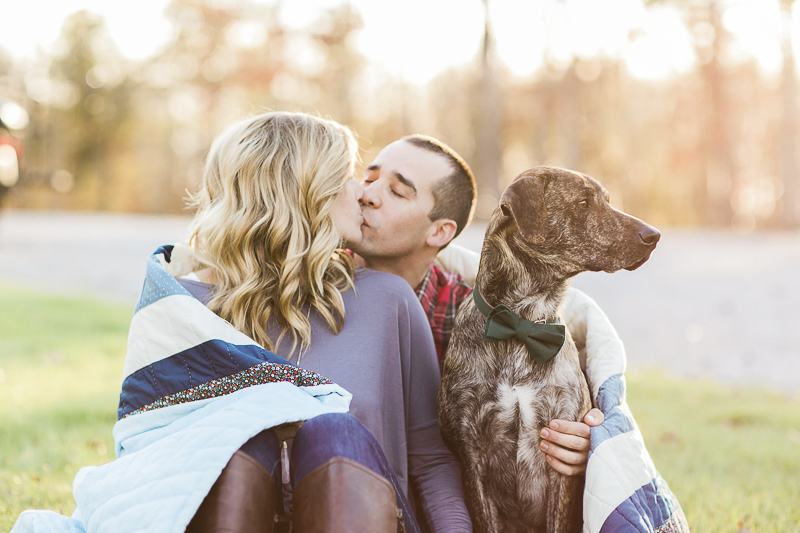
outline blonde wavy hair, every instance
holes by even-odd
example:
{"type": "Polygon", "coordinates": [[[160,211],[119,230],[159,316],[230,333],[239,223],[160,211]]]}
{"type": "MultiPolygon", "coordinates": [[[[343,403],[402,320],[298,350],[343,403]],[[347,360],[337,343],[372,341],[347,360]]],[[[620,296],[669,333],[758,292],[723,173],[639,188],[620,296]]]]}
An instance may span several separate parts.
{"type": "Polygon", "coordinates": [[[270,351],[274,351],[288,334],[292,339],[291,358],[299,344],[298,361],[310,344],[311,328],[308,316],[309,309],[314,308],[336,334],[343,325],[345,310],[341,293],[353,287],[354,265],[349,255],[342,250],[343,238],[332,222],[331,212],[335,199],[353,175],[358,155],[357,143],[352,132],[336,122],[300,113],[271,112],[238,122],[226,129],[211,145],[199,191],[190,197],[188,203],[198,209],[191,226],[191,244],[198,262],[212,269],[218,282],[208,307],[270,351]],[[273,318],[282,329],[276,340],[270,337],[266,326],[273,318]]]}

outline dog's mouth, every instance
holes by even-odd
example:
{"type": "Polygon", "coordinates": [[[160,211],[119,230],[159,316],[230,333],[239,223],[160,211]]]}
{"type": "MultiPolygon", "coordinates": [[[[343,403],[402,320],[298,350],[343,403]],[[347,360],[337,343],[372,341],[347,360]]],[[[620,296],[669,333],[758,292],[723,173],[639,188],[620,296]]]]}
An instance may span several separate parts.
{"type": "Polygon", "coordinates": [[[643,258],[632,264],[624,267],[625,270],[632,271],[637,269],[641,266],[648,261],[655,247],[652,248],[643,258]]]}

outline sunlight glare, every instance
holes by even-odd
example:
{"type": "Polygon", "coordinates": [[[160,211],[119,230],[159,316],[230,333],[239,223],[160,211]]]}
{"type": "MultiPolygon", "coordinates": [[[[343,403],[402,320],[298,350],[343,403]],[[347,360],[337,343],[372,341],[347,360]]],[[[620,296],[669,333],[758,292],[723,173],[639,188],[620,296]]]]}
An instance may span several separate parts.
{"type": "MultiPolygon", "coordinates": [[[[305,0],[301,2],[296,1],[284,2],[279,2],[279,14],[280,22],[286,27],[291,30],[297,30],[306,28],[316,21],[322,14],[326,10],[332,9],[343,4],[343,0],[305,0]]],[[[275,4],[277,0],[256,0],[260,3],[265,4],[275,4]]]]}
{"type": "Polygon", "coordinates": [[[736,36],[740,51],[744,57],[738,58],[740,62],[749,56],[757,59],[763,71],[769,74],[774,74],[780,71],[782,67],[781,41],[782,37],[782,23],[780,7],[776,0],[760,0],[745,3],[735,4],[725,11],[722,21],[725,28],[736,36]]]}
{"type": "Polygon", "coordinates": [[[542,3],[526,2],[519,2],[519,0],[499,0],[490,2],[490,15],[496,38],[496,50],[501,61],[517,76],[524,77],[532,75],[541,67],[547,43],[547,33],[548,29],[544,21],[542,3]]]}
{"type": "Polygon", "coordinates": [[[573,43],[572,49],[577,57],[586,59],[598,56],[613,57],[620,57],[628,45],[629,33],[635,22],[645,16],[644,8],[640,0],[611,0],[600,2],[593,0],[573,0],[567,4],[569,12],[569,29],[570,39],[573,43]]]}
{"type": "Polygon", "coordinates": [[[140,0],[135,3],[120,3],[103,0],[31,0],[24,2],[4,2],[0,19],[0,46],[19,58],[33,58],[38,46],[46,51],[52,48],[59,35],[65,19],[71,14],[84,9],[103,16],[115,43],[125,57],[136,60],[152,56],[172,38],[172,29],[162,14],[169,0],[140,0]]]}
{"type": "Polygon", "coordinates": [[[641,24],[641,33],[630,43],[626,56],[626,65],[629,72],[635,77],[642,79],[657,80],[666,78],[673,74],[686,72],[691,69],[695,62],[696,58],[692,42],[692,37],[682,22],[679,14],[676,10],[669,8],[653,8],[645,14],[641,24]]]}
{"type": "Polygon", "coordinates": [[[121,5],[115,2],[96,0],[97,7],[91,10],[103,15],[110,32],[120,51],[124,56],[134,60],[143,60],[155,54],[165,47],[174,37],[173,29],[168,22],[162,15],[169,0],[139,0],[134,3],[125,3],[121,5]]]}
{"type": "Polygon", "coordinates": [[[483,30],[483,10],[480,1],[444,0],[434,2],[427,0],[407,0],[401,3],[377,2],[359,2],[359,8],[364,20],[364,28],[358,36],[358,48],[383,70],[389,73],[402,76],[406,81],[422,85],[446,68],[468,62],[474,58],[479,49],[483,30]]]}

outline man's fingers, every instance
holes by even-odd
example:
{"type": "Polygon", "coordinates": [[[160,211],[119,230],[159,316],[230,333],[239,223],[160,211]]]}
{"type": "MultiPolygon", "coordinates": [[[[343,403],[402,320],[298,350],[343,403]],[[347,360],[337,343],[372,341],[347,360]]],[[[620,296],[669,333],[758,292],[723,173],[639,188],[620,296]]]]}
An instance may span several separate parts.
{"type": "Polygon", "coordinates": [[[603,412],[596,408],[592,408],[587,414],[584,418],[584,422],[588,425],[592,427],[598,426],[602,424],[604,420],[603,412]]]}
{"type": "Polygon", "coordinates": [[[590,410],[584,418],[585,423],[560,420],[552,420],[548,427],[543,428],[540,433],[541,438],[540,447],[545,452],[548,463],[556,471],[565,475],[575,475],[585,471],[590,447],[590,427],[599,426],[605,420],[602,412],[595,408],[590,410]]]}
{"type": "Polygon", "coordinates": [[[585,437],[577,436],[572,434],[559,432],[549,428],[543,428],[540,434],[543,440],[560,446],[563,448],[579,451],[588,451],[590,447],[590,441],[588,435],[585,437]]]}
{"type": "Polygon", "coordinates": [[[585,471],[586,467],[586,463],[585,462],[579,465],[573,465],[567,464],[552,456],[546,455],[548,464],[555,470],[563,475],[572,476],[579,474],[585,471]]]}
{"type": "Polygon", "coordinates": [[[589,426],[582,422],[575,422],[555,419],[551,421],[548,427],[556,432],[588,439],[590,436],[590,430],[589,426]]]}
{"type": "Polygon", "coordinates": [[[588,453],[565,448],[561,446],[542,440],[540,444],[541,449],[548,455],[566,464],[575,466],[586,463],[588,457],[588,453]]]}

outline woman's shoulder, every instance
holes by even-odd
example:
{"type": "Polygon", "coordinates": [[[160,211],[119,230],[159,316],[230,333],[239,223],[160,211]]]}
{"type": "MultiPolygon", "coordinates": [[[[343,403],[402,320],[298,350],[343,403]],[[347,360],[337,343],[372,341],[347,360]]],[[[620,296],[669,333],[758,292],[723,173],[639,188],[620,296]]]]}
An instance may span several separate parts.
{"type": "Polygon", "coordinates": [[[355,275],[355,284],[357,293],[361,296],[367,295],[370,296],[379,295],[383,298],[391,298],[404,301],[412,301],[417,300],[415,293],[407,282],[401,277],[391,273],[363,268],[357,268],[355,275]]]}

